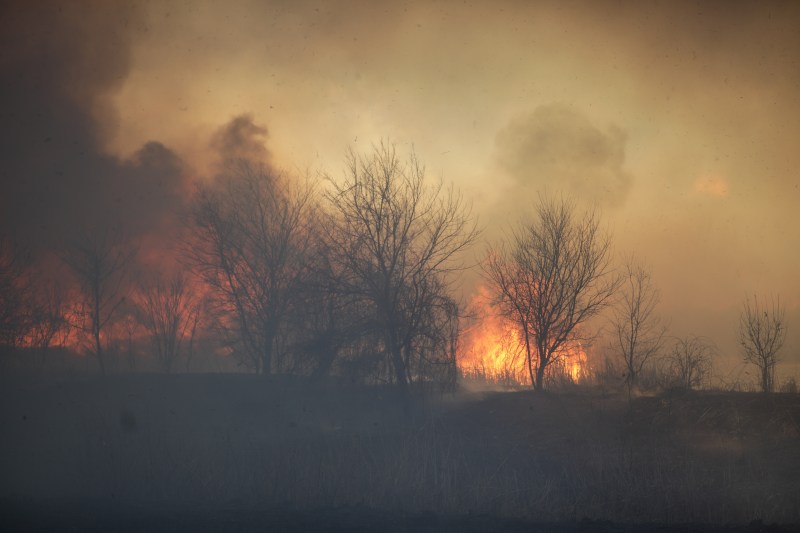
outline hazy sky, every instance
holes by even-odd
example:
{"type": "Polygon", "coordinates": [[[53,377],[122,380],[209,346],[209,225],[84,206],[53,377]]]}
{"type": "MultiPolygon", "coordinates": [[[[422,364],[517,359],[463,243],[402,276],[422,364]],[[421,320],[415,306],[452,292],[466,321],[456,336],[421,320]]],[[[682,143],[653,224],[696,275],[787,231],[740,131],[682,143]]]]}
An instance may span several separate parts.
{"type": "Polygon", "coordinates": [[[212,174],[217,163],[236,151],[255,152],[288,171],[340,173],[346,148],[366,149],[381,138],[415,149],[432,175],[454,182],[473,203],[488,240],[535,202],[537,190],[560,191],[601,206],[620,254],[635,252],[650,265],[663,294],[662,311],[676,335],[697,334],[712,336],[732,364],[740,358],[734,342],[738,308],[747,294],[779,294],[788,308],[790,337],[783,354],[788,361],[800,359],[800,2],[753,2],[199,2],[183,1],[21,4],[5,8],[0,39],[3,102],[2,173],[4,224],[42,243],[65,226],[114,216],[137,221],[143,233],[167,219],[181,202],[190,179],[212,174]]]}

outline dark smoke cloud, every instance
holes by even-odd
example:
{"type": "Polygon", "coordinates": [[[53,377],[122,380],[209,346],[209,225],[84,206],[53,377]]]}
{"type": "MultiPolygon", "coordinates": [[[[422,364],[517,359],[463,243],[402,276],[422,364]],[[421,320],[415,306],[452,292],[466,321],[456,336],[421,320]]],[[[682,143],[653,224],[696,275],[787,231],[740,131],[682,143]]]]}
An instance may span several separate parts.
{"type": "Polygon", "coordinates": [[[124,80],[130,67],[130,48],[137,33],[143,31],[142,18],[136,8],[118,3],[102,2],[92,3],[20,2],[0,8],[0,99],[3,109],[0,121],[0,221],[4,233],[12,233],[29,247],[39,251],[58,246],[77,231],[89,231],[97,227],[117,225],[133,238],[151,232],[180,207],[184,197],[184,164],[170,149],[156,142],[148,142],[127,160],[104,154],[103,144],[114,132],[115,114],[108,101],[124,80]]]}
{"type": "Polygon", "coordinates": [[[563,192],[574,198],[596,202],[603,207],[617,207],[623,204],[632,183],[631,175],[623,169],[625,154],[625,134],[615,126],[602,131],[591,122],[586,115],[558,103],[539,107],[531,114],[512,120],[496,137],[497,158],[500,165],[514,180],[516,185],[529,189],[563,192]]]}
{"type": "Polygon", "coordinates": [[[231,166],[241,161],[247,161],[251,163],[268,165],[270,159],[270,155],[265,145],[268,132],[266,128],[255,124],[252,114],[243,114],[232,119],[213,134],[211,141],[211,147],[217,155],[218,172],[224,173],[231,166]]]}

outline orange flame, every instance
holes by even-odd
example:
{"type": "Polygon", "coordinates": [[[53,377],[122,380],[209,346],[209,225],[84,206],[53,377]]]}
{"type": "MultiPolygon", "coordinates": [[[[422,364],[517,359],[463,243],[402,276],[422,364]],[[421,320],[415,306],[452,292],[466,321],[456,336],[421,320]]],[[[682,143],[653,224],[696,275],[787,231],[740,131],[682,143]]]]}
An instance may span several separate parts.
{"type": "MultiPolygon", "coordinates": [[[[488,290],[481,286],[469,305],[475,316],[475,324],[464,331],[461,340],[462,348],[458,362],[459,369],[464,376],[470,378],[479,378],[489,382],[512,386],[531,385],[526,362],[524,341],[514,324],[498,314],[491,304],[488,290]]],[[[565,378],[576,383],[587,377],[589,372],[586,352],[579,342],[574,342],[563,349],[560,357],[549,366],[550,374],[565,378]]]]}

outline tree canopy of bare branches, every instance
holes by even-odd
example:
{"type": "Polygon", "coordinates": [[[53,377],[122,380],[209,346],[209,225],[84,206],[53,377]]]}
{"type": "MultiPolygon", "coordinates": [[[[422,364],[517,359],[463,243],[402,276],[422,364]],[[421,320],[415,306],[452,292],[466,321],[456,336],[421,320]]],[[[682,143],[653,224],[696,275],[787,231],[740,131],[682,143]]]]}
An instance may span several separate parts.
{"type": "Polygon", "coordinates": [[[298,294],[297,286],[307,271],[305,258],[311,241],[307,224],[307,211],[312,195],[311,187],[292,186],[285,177],[260,166],[242,161],[215,187],[206,187],[199,192],[192,214],[192,233],[187,245],[190,261],[212,292],[219,326],[243,362],[257,373],[269,374],[276,370],[276,343],[288,311],[298,294]]]}
{"type": "Polygon", "coordinates": [[[40,364],[44,366],[46,356],[49,348],[55,344],[63,344],[70,332],[70,325],[68,319],[68,305],[66,295],[61,284],[55,281],[45,281],[40,278],[36,288],[32,291],[31,300],[31,328],[28,336],[30,345],[39,352],[40,364]]]}
{"type": "Polygon", "coordinates": [[[713,358],[716,352],[715,346],[709,339],[695,336],[690,336],[676,339],[669,357],[670,375],[674,385],[689,390],[702,387],[708,378],[712,370],[713,358]]]}
{"type": "Polygon", "coordinates": [[[656,309],[660,300],[660,294],[653,281],[651,272],[632,257],[626,261],[621,290],[621,296],[612,316],[613,348],[621,355],[625,370],[625,382],[630,394],[646,364],[657,355],[663,344],[666,328],[656,314],[656,309]]]}
{"type": "Polygon", "coordinates": [[[540,196],[534,219],[531,223],[521,224],[513,230],[509,243],[489,250],[483,265],[484,273],[495,295],[495,301],[501,313],[520,329],[531,384],[537,392],[543,389],[545,370],[553,363],[561,358],[571,343],[588,339],[579,327],[606,308],[619,285],[619,278],[613,274],[610,265],[611,241],[609,236],[601,230],[597,213],[590,210],[579,215],[574,204],[566,200],[540,196]]]}
{"type": "Polygon", "coordinates": [[[478,232],[461,197],[450,188],[426,184],[424,168],[413,154],[405,161],[398,156],[394,145],[380,144],[364,155],[349,151],[346,177],[341,182],[333,181],[333,188],[326,196],[332,212],[332,222],[325,228],[337,277],[337,290],[357,298],[369,310],[369,322],[363,326],[377,332],[382,341],[382,351],[387,357],[391,375],[387,377],[405,390],[410,382],[431,376],[427,371],[439,365],[454,365],[454,359],[442,352],[442,336],[457,318],[455,304],[447,294],[447,275],[458,267],[453,259],[474,241],[478,232]]]}
{"type": "Polygon", "coordinates": [[[21,343],[30,326],[30,315],[26,300],[26,294],[30,291],[25,254],[8,239],[0,238],[0,345],[16,347],[21,343]]]}
{"type": "Polygon", "coordinates": [[[98,362],[101,374],[106,374],[106,364],[104,350],[104,336],[106,328],[112,321],[127,295],[126,278],[137,249],[125,241],[117,230],[99,229],[90,232],[85,232],[66,249],[62,258],[76,277],[80,287],[79,309],[76,315],[78,322],[75,327],[90,337],[90,343],[98,362]]]}
{"type": "Polygon", "coordinates": [[[781,305],[779,299],[772,299],[768,304],[760,303],[756,296],[752,301],[748,298],[744,302],[739,321],[738,340],[743,349],[745,362],[755,365],[760,371],[760,385],[763,392],[772,392],[774,388],[774,374],[778,359],[777,355],[784,342],[786,334],[785,310],[781,305]]]}
{"type": "Polygon", "coordinates": [[[180,354],[183,340],[192,334],[192,327],[196,326],[199,309],[198,301],[190,292],[190,288],[185,277],[181,275],[177,275],[168,281],[159,279],[154,283],[140,289],[139,296],[144,326],[150,335],[157,359],[165,372],[169,373],[180,354]]]}

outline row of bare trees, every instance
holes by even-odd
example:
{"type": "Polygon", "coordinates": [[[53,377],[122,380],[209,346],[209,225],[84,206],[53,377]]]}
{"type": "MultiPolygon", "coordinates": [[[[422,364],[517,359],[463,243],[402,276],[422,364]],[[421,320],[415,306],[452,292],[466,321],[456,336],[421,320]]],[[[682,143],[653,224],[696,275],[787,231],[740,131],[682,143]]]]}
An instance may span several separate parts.
{"type": "Polygon", "coordinates": [[[402,390],[417,379],[454,379],[459,308],[449,293],[449,275],[460,266],[454,259],[473,242],[478,232],[460,196],[451,189],[426,183],[424,168],[412,154],[408,159],[399,158],[393,146],[381,144],[368,154],[349,153],[345,179],[329,181],[329,189],[319,196],[313,186],[293,184],[264,168],[243,163],[224,181],[201,191],[193,213],[187,260],[208,288],[218,331],[241,360],[257,373],[298,372],[320,375],[329,372],[336,361],[374,379],[396,383],[402,390]]]}
{"type": "MultiPolygon", "coordinates": [[[[346,176],[340,180],[329,179],[324,193],[318,185],[294,182],[262,165],[241,161],[229,167],[225,175],[199,188],[186,220],[180,252],[183,275],[148,275],[143,282],[134,282],[136,248],[117,231],[93,229],[71,243],[61,256],[76,283],[64,324],[95,358],[101,373],[108,372],[107,355],[114,328],[126,331],[130,356],[134,337],[148,336],[152,353],[165,372],[172,370],[178,357],[192,358],[194,341],[200,336],[212,337],[245,367],[259,374],[284,373],[327,375],[335,368],[367,380],[393,382],[403,389],[416,380],[455,380],[459,308],[449,291],[450,275],[461,267],[456,257],[473,242],[478,232],[465,203],[453,189],[427,182],[424,168],[412,154],[407,160],[398,156],[393,146],[381,144],[368,154],[349,153],[346,176]]],[[[17,259],[3,252],[4,279],[24,282],[17,259]]],[[[4,310],[17,319],[23,315],[14,304],[17,292],[3,290],[4,310]]]]}
{"type": "MultiPolygon", "coordinates": [[[[214,337],[243,365],[257,374],[296,373],[322,376],[337,370],[364,379],[396,383],[403,391],[415,380],[455,380],[460,312],[449,285],[463,265],[459,260],[479,233],[464,201],[453,189],[426,180],[424,168],[414,155],[402,159],[391,145],[380,144],[367,154],[348,153],[345,177],[320,184],[294,181],[262,165],[244,161],[229,165],[225,176],[198,188],[183,232],[180,275],[151,276],[145,283],[133,283],[131,272],[137,248],[110,229],[86,232],[61,255],[78,285],[69,298],[57,285],[32,284],[24,255],[4,243],[0,255],[0,343],[13,346],[25,342],[45,348],[72,329],[95,357],[104,374],[111,326],[124,321],[130,347],[135,331],[145,332],[161,368],[170,372],[183,353],[189,366],[198,336],[214,337]]],[[[516,226],[502,244],[489,248],[482,266],[498,311],[516,327],[522,340],[527,373],[534,390],[543,390],[547,370],[563,363],[571,348],[595,340],[588,324],[611,307],[612,344],[624,367],[624,381],[630,394],[644,370],[663,351],[667,329],[656,312],[660,296],[648,269],[631,257],[621,271],[613,268],[611,240],[595,210],[580,211],[569,200],[541,195],[530,219],[516,226]]],[[[757,300],[745,304],[738,335],[747,360],[760,368],[762,389],[772,391],[777,354],[785,336],[784,312],[778,303],[762,308],[757,300]]],[[[700,337],[679,338],[665,357],[677,382],[688,388],[698,387],[709,375],[714,344],[700,337]]]]}
{"type": "MultiPolygon", "coordinates": [[[[656,365],[665,370],[670,385],[689,389],[701,387],[710,378],[716,347],[710,339],[694,336],[673,339],[671,349],[666,350],[667,328],[658,314],[660,295],[649,270],[634,257],[627,258],[621,270],[613,269],[610,236],[601,229],[597,211],[589,210],[582,213],[568,200],[541,195],[533,219],[516,225],[504,244],[489,249],[483,264],[484,275],[495,297],[494,302],[501,315],[515,325],[520,335],[530,382],[535,390],[542,390],[548,370],[560,364],[574,346],[589,343],[595,338],[589,331],[589,322],[610,307],[611,349],[621,363],[624,383],[630,395],[638,386],[643,372],[656,365]]],[[[785,312],[777,300],[764,306],[756,299],[745,301],[741,314],[738,336],[746,362],[759,368],[761,390],[768,392],[774,390],[774,375],[778,351],[786,338],[785,312]]]]}
{"type": "Polygon", "coordinates": [[[4,346],[12,348],[26,346],[34,349],[35,356],[43,360],[51,347],[63,345],[69,330],[68,303],[60,284],[51,280],[43,280],[44,276],[36,272],[29,255],[22,248],[15,246],[7,239],[0,239],[0,347],[4,346]]]}
{"type": "Polygon", "coordinates": [[[66,290],[63,281],[55,281],[51,274],[35,270],[23,251],[6,240],[0,241],[0,345],[12,348],[32,348],[41,366],[51,347],[62,347],[68,342],[81,345],[95,357],[101,373],[107,373],[107,353],[114,326],[126,329],[131,337],[138,329],[150,334],[155,358],[165,370],[169,370],[179,355],[181,342],[186,338],[193,339],[200,319],[200,302],[194,296],[184,276],[177,276],[170,280],[156,279],[151,283],[140,283],[135,289],[130,276],[136,248],[122,238],[119,232],[104,228],[83,234],[64,249],[60,258],[76,282],[73,290],[66,290]]]}

